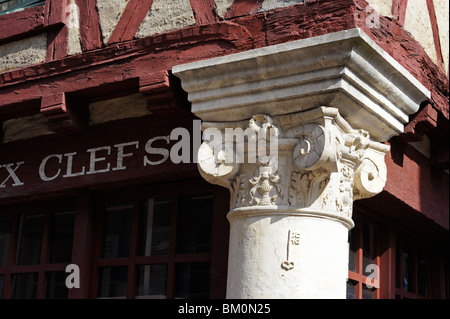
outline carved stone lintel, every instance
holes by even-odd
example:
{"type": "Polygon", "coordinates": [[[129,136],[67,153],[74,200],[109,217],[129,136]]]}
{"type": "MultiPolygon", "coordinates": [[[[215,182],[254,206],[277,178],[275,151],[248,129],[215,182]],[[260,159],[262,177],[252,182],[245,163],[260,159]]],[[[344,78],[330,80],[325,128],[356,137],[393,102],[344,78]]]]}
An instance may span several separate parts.
{"type": "Polygon", "coordinates": [[[320,107],[316,109],[295,114],[273,117],[258,115],[247,121],[228,123],[204,123],[205,128],[215,128],[215,138],[211,142],[205,141],[200,148],[199,157],[199,168],[202,175],[209,182],[228,187],[231,193],[231,211],[245,208],[245,212],[260,211],[261,207],[273,208],[274,212],[283,207],[284,211],[300,211],[306,209],[347,218],[351,221],[353,200],[373,196],[382,191],[386,181],[386,168],[383,157],[390,148],[386,145],[371,141],[368,132],[351,128],[335,108],[320,107]],[[244,142],[246,151],[241,162],[227,161],[229,153],[238,152],[237,143],[233,143],[231,138],[225,138],[221,144],[219,140],[225,133],[226,125],[230,126],[237,132],[246,132],[244,142]],[[266,147],[264,156],[256,156],[256,161],[250,161],[253,150],[251,146],[252,138],[258,139],[257,147],[266,147]],[[267,128],[275,128],[270,138],[267,134],[256,134],[263,126],[254,123],[261,123],[262,118],[267,128]],[[267,154],[268,146],[276,138],[277,152],[267,154]]]}

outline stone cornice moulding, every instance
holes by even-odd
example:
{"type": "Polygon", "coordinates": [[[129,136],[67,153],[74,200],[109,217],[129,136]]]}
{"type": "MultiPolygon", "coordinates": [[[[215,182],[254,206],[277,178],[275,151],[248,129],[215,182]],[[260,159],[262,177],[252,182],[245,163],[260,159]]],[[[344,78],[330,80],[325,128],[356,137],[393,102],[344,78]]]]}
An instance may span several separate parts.
{"type": "Polygon", "coordinates": [[[430,98],[430,92],[403,67],[366,35],[361,29],[353,29],[261,48],[173,67],[173,74],[179,77],[192,105],[192,112],[203,120],[210,122],[233,122],[249,119],[256,114],[264,114],[274,116],[300,112],[322,106],[337,108],[342,117],[353,127],[363,129],[369,133],[371,139],[377,142],[383,142],[403,132],[405,124],[409,122],[409,115],[416,113],[421,103],[430,98]]]}

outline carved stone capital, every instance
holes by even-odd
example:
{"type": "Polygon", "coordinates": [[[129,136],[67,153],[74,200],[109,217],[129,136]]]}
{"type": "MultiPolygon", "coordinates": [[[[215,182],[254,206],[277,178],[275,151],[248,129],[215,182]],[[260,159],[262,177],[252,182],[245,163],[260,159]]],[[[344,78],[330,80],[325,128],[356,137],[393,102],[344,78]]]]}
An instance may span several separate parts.
{"type": "Polygon", "coordinates": [[[199,151],[199,169],[203,177],[209,182],[227,187],[231,193],[231,208],[230,217],[244,213],[280,212],[294,214],[318,214],[324,217],[338,218],[351,227],[352,206],[354,200],[373,196],[382,191],[386,181],[386,167],[383,159],[390,146],[369,140],[369,134],[365,131],[352,128],[340,115],[336,108],[320,107],[313,110],[287,115],[271,117],[264,115],[257,115],[246,121],[219,123],[203,123],[204,132],[214,137],[204,142],[199,151]]]}

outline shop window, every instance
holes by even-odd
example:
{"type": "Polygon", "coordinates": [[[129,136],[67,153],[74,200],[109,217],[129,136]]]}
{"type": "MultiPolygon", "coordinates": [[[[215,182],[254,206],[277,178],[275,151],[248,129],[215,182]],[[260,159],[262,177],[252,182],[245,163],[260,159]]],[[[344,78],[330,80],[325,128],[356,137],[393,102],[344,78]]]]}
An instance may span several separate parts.
{"type": "Polygon", "coordinates": [[[136,198],[126,201],[105,201],[102,223],[103,229],[100,257],[97,262],[98,274],[97,298],[150,298],[154,299],[169,298],[206,298],[210,297],[211,235],[213,212],[213,197],[211,193],[204,194],[178,195],[144,198],[136,198]]]}
{"type": "Polygon", "coordinates": [[[426,298],[430,296],[431,269],[430,264],[431,257],[425,248],[417,244],[412,240],[398,240],[396,252],[396,299],[409,299],[426,298]]]}
{"type": "Polygon", "coordinates": [[[14,216],[0,217],[0,297],[18,299],[53,298],[67,298],[68,291],[65,285],[65,267],[71,262],[74,231],[75,215],[74,211],[67,211],[45,211],[41,213],[23,214],[15,214],[14,216]]]}
{"type": "Polygon", "coordinates": [[[45,1],[46,0],[0,0],[0,15],[20,11],[26,8],[42,5],[44,5],[45,1]]]}
{"type": "Polygon", "coordinates": [[[0,207],[0,298],[7,299],[119,298],[154,299],[179,298],[223,298],[225,294],[229,226],[226,218],[228,198],[216,196],[225,192],[202,182],[190,183],[196,187],[187,188],[185,183],[142,187],[125,190],[80,193],[78,197],[57,200],[0,207]],[[65,285],[69,274],[65,268],[70,264],[78,265],[80,284],[79,289],[70,289],[65,285]]]}
{"type": "Polygon", "coordinates": [[[375,243],[376,229],[375,225],[371,224],[359,219],[355,219],[355,226],[349,233],[349,268],[347,284],[347,299],[371,299],[378,298],[379,278],[379,258],[377,257],[375,243]]]}

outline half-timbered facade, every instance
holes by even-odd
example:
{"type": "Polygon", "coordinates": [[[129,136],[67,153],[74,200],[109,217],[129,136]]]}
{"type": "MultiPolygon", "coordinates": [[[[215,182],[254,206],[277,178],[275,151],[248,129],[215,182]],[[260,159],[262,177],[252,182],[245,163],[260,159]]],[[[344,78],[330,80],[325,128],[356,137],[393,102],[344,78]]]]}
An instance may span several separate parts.
{"type": "Polygon", "coordinates": [[[448,230],[449,222],[448,169],[449,73],[448,0],[346,0],[342,1],[220,0],[87,0],[0,1],[0,11],[0,298],[353,298],[384,299],[407,298],[448,298],[448,230]],[[251,152],[276,140],[276,156],[251,152]]]}

